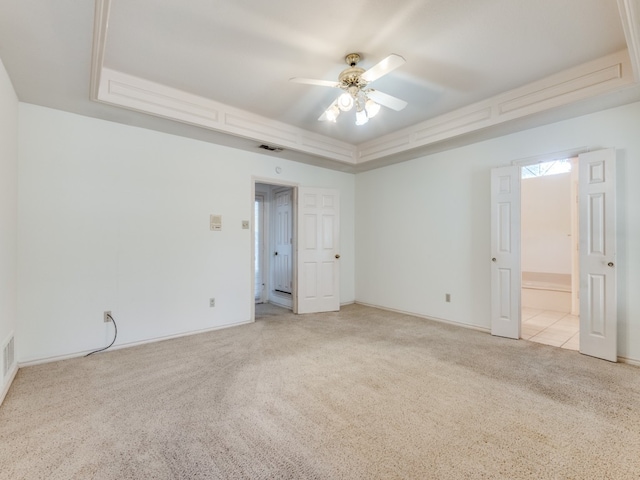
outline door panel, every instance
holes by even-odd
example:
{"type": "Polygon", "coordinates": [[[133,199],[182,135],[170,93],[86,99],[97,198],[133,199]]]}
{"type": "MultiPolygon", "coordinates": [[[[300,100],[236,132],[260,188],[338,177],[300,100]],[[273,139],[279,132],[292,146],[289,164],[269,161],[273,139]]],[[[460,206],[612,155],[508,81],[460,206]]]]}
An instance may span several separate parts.
{"type": "Polygon", "coordinates": [[[615,149],[606,149],[579,155],[580,227],[580,352],[592,356],[612,361],[617,361],[617,309],[615,264],[616,260],[615,173],[615,149]]]}
{"type": "Polygon", "coordinates": [[[273,261],[274,261],[274,289],[277,291],[290,294],[292,285],[292,193],[291,189],[275,191],[275,249],[273,261]]]}
{"type": "Polygon", "coordinates": [[[263,303],[265,300],[264,296],[265,276],[265,251],[266,247],[265,243],[265,195],[261,193],[255,193],[254,214],[254,257],[255,261],[254,266],[255,273],[254,278],[255,303],[263,303]]]}
{"type": "Polygon", "coordinates": [[[520,248],[520,167],[510,166],[493,169],[491,180],[491,334],[516,339],[520,338],[520,297],[521,293],[520,248]]]}
{"type": "Polygon", "coordinates": [[[339,253],[337,249],[339,245],[339,232],[340,212],[338,191],[333,189],[307,188],[299,188],[298,201],[298,223],[299,227],[298,244],[298,280],[299,284],[298,295],[297,313],[306,313],[330,311],[338,311],[340,307],[339,284],[339,253]]]}

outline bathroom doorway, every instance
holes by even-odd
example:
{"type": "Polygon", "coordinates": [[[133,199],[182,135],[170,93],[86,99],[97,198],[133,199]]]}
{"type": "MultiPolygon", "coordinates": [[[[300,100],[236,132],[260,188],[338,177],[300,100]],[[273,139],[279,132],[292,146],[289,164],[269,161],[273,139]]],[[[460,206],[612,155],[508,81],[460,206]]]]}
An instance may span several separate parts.
{"type": "Polygon", "coordinates": [[[578,181],[578,158],[573,158],[521,166],[521,263],[522,277],[521,300],[521,338],[531,341],[579,351],[579,300],[578,181]]]}

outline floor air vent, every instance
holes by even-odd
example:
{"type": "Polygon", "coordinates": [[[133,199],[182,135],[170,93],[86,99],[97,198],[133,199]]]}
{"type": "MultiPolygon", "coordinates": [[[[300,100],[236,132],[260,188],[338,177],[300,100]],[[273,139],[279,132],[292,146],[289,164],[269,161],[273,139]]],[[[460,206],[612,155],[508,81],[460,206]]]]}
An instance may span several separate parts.
{"type": "Polygon", "coordinates": [[[13,335],[4,347],[3,352],[3,378],[7,376],[11,370],[15,361],[14,346],[14,338],[13,335]]]}

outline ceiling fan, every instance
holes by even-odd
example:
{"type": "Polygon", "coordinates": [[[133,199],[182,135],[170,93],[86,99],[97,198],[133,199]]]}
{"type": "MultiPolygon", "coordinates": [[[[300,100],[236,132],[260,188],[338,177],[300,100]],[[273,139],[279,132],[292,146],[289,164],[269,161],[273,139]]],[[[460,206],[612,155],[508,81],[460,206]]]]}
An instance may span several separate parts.
{"type": "Polygon", "coordinates": [[[401,55],[392,54],[387,57],[366,71],[356,65],[360,60],[360,55],[356,53],[350,53],[344,59],[349,66],[338,75],[338,82],[295,77],[290,79],[291,82],[337,88],[345,91],[335,100],[331,104],[317,120],[335,122],[341,112],[351,110],[355,105],[356,109],[356,125],[362,125],[368,122],[368,119],[373,117],[380,111],[380,105],[399,111],[406,107],[407,102],[387,94],[367,87],[369,84],[399,67],[405,63],[405,59],[401,55]]]}

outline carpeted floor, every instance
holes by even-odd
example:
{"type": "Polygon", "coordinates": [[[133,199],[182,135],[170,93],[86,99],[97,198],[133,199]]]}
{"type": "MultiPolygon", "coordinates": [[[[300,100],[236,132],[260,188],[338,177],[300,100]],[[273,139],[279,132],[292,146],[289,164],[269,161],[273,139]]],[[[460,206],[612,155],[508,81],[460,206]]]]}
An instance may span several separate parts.
{"type": "Polygon", "coordinates": [[[576,352],[523,341],[513,341],[470,330],[352,304],[338,313],[314,315],[267,315],[253,324],[65,361],[21,369],[0,411],[0,479],[261,479],[640,479],[640,368],[585,357],[576,352]]]}

